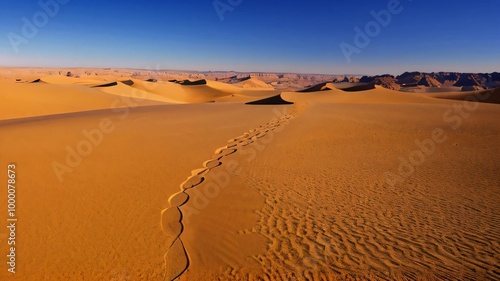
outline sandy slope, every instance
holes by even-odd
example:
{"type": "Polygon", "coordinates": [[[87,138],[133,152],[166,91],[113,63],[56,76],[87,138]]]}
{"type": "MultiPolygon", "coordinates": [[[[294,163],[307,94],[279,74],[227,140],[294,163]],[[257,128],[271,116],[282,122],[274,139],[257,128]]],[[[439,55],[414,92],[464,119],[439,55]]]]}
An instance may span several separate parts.
{"type": "Polygon", "coordinates": [[[482,278],[499,279],[498,263],[500,230],[497,223],[500,217],[498,197],[500,178],[497,173],[499,151],[497,145],[500,126],[488,121],[499,117],[497,107],[485,106],[465,121],[460,130],[447,132],[448,140],[437,148],[413,174],[393,187],[387,185],[384,175],[387,171],[398,171],[399,157],[407,157],[416,147],[415,140],[428,138],[435,127],[448,127],[441,118],[447,107],[437,106],[423,107],[419,104],[411,104],[397,108],[393,105],[321,105],[310,106],[306,114],[296,120],[267,148],[272,154],[262,153],[243,175],[247,184],[268,198],[266,206],[259,211],[260,219],[255,230],[268,238],[270,242],[264,253],[255,257],[262,264],[262,272],[256,275],[276,280],[289,279],[292,274],[300,280],[305,276],[318,280],[323,276],[338,274],[364,277],[375,276],[385,279],[413,278],[435,276],[439,279],[476,280],[482,278]],[[262,167],[272,167],[276,173],[262,167]]]}
{"type": "Polygon", "coordinates": [[[272,90],[251,89],[253,90],[243,89],[223,83],[214,81],[207,81],[205,85],[183,85],[171,82],[162,82],[156,83],[140,81],[132,79],[134,83],[131,87],[159,95],[175,101],[179,103],[190,103],[211,102],[215,102],[219,101],[226,102],[234,101],[235,102],[250,101],[258,99],[262,97],[267,97],[278,94],[278,92],[272,90]]]}
{"type": "MultiPolygon", "coordinates": [[[[179,101],[160,95],[144,90],[124,84],[124,83],[120,81],[115,83],[110,86],[106,86],[98,87],[98,90],[102,91],[102,92],[123,97],[132,98],[136,99],[137,98],[168,103],[179,103],[179,101]]],[[[136,83],[149,83],[144,81],[136,81],[136,83]]]]}
{"type": "Polygon", "coordinates": [[[164,104],[153,100],[146,100],[138,98],[127,99],[127,102],[115,96],[104,93],[95,88],[91,88],[84,85],[37,83],[24,83],[0,82],[0,98],[2,101],[0,104],[0,120],[27,117],[94,110],[131,106],[164,104]]]}
{"type": "Polygon", "coordinates": [[[476,102],[482,102],[500,104],[500,88],[489,90],[484,91],[464,92],[459,92],[437,93],[427,94],[427,96],[444,99],[458,100],[462,100],[476,102]]]}
{"type": "MultiPolygon", "coordinates": [[[[203,208],[187,225],[181,236],[189,253],[195,252],[193,262],[181,280],[203,280],[208,276],[213,280],[325,280],[330,278],[385,279],[443,279],[459,280],[498,279],[500,273],[498,265],[500,229],[497,223],[500,217],[499,194],[500,178],[497,173],[499,151],[496,144],[500,135],[500,123],[491,121],[499,118],[497,105],[482,104],[454,130],[455,121],[443,120],[443,114],[457,103],[407,95],[396,97],[393,92],[377,89],[368,100],[364,98],[349,102],[328,91],[308,94],[309,104],[303,113],[302,103],[287,108],[294,120],[281,131],[272,131],[246,147],[242,146],[231,156],[241,167],[230,179],[227,187],[213,199],[208,196],[216,183],[209,175],[207,181],[195,187],[199,192],[192,192],[190,201],[180,209],[194,214],[200,204],[203,208]],[[418,148],[414,141],[428,139],[435,128],[443,128],[447,138],[411,174],[391,186],[392,178],[384,176],[388,172],[398,173],[399,157],[406,157],[418,148]],[[244,224],[239,221],[245,220],[238,211],[252,204],[263,204],[244,197],[241,193],[254,199],[256,191],[265,198],[264,206],[257,209],[259,219],[255,221],[255,214],[248,214],[244,224]],[[248,242],[262,248],[261,252],[250,257],[248,242]],[[266,247],[252,240],[258,233],[267,239],[266,247]]],[[[223,164],[218,171],[231,171],[223,164]]]]}
{"type": "MultiPolygon", "coordinates": [[[[212,150],[231,136],[245,130],[247,126],[255,126],[273,116],[270,108],[239,105],[213,104],[196,105],[147,107],[133,109],[129,112],[104,113],[100,112],[84,116],[67,117],[29,123],[3,125],[0,139],[1,165],[5,166],[9,160],[16,162],[18,167],[18,215],[21,219],[19,234],[19,268],[14,280],[162,280],[165,269],[163,257],[167,250],[167,235],[161,231],[160,211],[168,206],[168,197],[176,191],[192,169],[212,155],[212,150]],[[91,154],[82,157],[81,164],[69,162],[68,166],[72,171],[62,173],[62,183],[53,168],[55,161],[65,166],[68,150],[76,150],[87,138],[83,131],[94,132],[102,121],[109,119],[114,129],[111,133],[103,133],[102,143],[91,147],[91,154]]],[[[6,197],[2,196],[1,206],[6,208],[6,197]]],[[[1,276],[8,277],[3,270],[1,276]]]]}
{"type": "Polygon", "coordinates": [[[39,79],[43,82],[52,84],[65,85],[86,85],[93,86],[103,84],[103,80],[98,79],[94,79],[84,78],[86,79],[72,77],[52,75],[53,76],[48,76],[42,77],[39,79]]]}
{"type": "Polygon", "coordinates": [[[364,91],[347,92],[343,90],[334,88],[332,89],[313,92],[283,92],[282,96],[287,100],[299,102],[309,103],[313,102],[318,103],[322,102],[327,103],[337,103],[360,104],[371,104],[375,103],[394,104],[420,103],[425,104],[441,104],[446,102],[423,95],[422,96],[409,93],[400,92],[386,89],[376,85],[376,88],[364,91]]]}
{"type": "Polygon", "coordinates": [[[84,79],[61,76],[48,76],[35,83],[16,83],[12,81],[0,81],[0,97],[3,101],[0,105],[0,120],[77,112],[128,107],[155,105],[170,103],[177,103],[232,102],[240,103],[257,100],[279,94],[279,92],[271,90],[248,90],[218,82],[210,81],[205,85],[188,86],[167,82],[160,82],[156,83],[133,79],[121,79],[117,77],[107,82],[97,79],[84,79]]]}
{"type": "MultiPolygon", "coordinates": [[[[45,82],[31,84],[0,82],[3,115],[0,121],[0,162],[3,168],[11,161],[18,165],[18,273],[12,278],[4,269],[0,275],[7,280],[171,280],[179,276],[181,280],[299,280],[372,279],[399,280],[436,277],[440,279],[463,280],[500,279],[500,240],[499,163],[500,113],[498,104],[473,103],[391,91],[380,88],[365,91],[347,92],[333,87],[326,91],[303,93],[287,92],[270,100],[271,105],[247,105],[243,103],[277,96],[277,91],[245,89],[213,81],[200,85],[121,79],[79,82],[50,76],[45,82]],[[437,140],[420,154],[416,142],[433,138],[437,140]],[[416,167],[400,167],[408,161],[417,161],[416,167]],[[285,99],[296,104],[279,105],[285,99]]],[[[6,197],[2,195],[0,208],[6,209],[6,197]]],[[[7,238],[4,229],[0,238],[7,238]]]]}
{"type": "Polygon", "coordinates": [[[232,84],[232,85],[243,88],[248,88],[267,89],[274,89],[272,86],[266,83],[265,82],[254,77],[245,80],[238,83],[232,84]]]}

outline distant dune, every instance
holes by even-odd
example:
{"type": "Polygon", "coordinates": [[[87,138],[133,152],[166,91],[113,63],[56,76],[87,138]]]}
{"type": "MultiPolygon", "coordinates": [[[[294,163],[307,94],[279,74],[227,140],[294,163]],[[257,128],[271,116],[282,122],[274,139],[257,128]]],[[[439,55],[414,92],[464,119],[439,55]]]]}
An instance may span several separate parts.
{"type": "Polygon", "coordinates": [[[331,90],[336,88],[332,83],[328,82],[324,82],[313,86],[311,86],[302,90],[297,91],[300,92],[306,92],[304,93],[311,92],[315,92],[320,91],[331,90]]]}
{"type": "Polygon", "coordinates": [[[201,80],[195,81],[184,80],[179,83],[173,82],[150,82],[131,78],[127,80],[107,82],[97,79],[85,79],[62,76],[47,76],[39,79],[35,79],[35,83],[19,83],[4,81],[0,83],[3,90],[0,95],[5,102],[0,105],[2,108],[1,119],[46,115],[50,114],[120,107],[143,106],[172,103],[236,102],[249,102],[277,95],[275,91],[268,91],[244,89],[218,82],[201,80]]]}
{"type": "Polygon", "coordinates": [[[235,86],[243,88],[255,88],[270,89],[274,89],[272,86],[256,78],[249,78],[249,79],[233,84],[235,86]]]}
{"type": "MultiPolygon", "coordinates": [[[[3,101],[0,104],[0,119],[7,119],[45,115],[60,113],[105,109],[115,107],[123,107],[127,105],[119,103],[115,97],[99,90],[108,88],[92,88],[86,85],[65,83],[61,84],[37,83],[24,83],[0,82],[0,99],[3,101]]],[[[159,103],[152,100],[138,98],[134,98],[130,101],[137,105],[154,105],[159,103]]]]}
{"type": "Polygon", "coordinates": [[[246,104],[253,105],[278,105],[293,104],[293,102],[290,102],[283,99],[281,95],[277,95],[272,97],[246,103],[246,104]]]}
{"type": "Polygon", "coordinates": [[[474,102],[478,102],[491,103],[500,104],[500,88],[495,88],[497,89],[466,92],[456,92],[436,93],[428,94],[428,95],[436,98],[456,100],[460,100],[474,102]]]}
{"type": "Polygon", "coordinates": [[[333,85],[335,86],[335,87],[344,91],[351,92],[365,91],[368,90],[375,89],[375,87],[376,87],[374,83],[338,83],[333,85]]]}

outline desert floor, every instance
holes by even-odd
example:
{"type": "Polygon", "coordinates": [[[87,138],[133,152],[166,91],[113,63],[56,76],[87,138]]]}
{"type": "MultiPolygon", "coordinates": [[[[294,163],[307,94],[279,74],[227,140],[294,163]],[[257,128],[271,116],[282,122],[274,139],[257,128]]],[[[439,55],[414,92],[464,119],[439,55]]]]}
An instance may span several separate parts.
{"type": "MultiPolygon", "coordinates": [[[[499,90],[467,93],[413,94],[378,88],[346,93],[333,85],[316,92],[282,92],[267,88],[235,86],[214,81],[198,82],[148,82],[130,78],[82,79],[51,75],[46,77],[28,77],[17,83],[12,79],[0,79],[0,181],[7,183],[7,164],[16,163],[16,206],[16,274],[7,272],[8,233],[5,227],[0,230],[2,262],[0,276],[5,280],[339,280],[500,280],[500,119],[499,90]]],[[[7,221],[7,191],[0,196],[1,220],[7,221]]],[[[262,85],[257,79],[252,85],[262,85]]]]}

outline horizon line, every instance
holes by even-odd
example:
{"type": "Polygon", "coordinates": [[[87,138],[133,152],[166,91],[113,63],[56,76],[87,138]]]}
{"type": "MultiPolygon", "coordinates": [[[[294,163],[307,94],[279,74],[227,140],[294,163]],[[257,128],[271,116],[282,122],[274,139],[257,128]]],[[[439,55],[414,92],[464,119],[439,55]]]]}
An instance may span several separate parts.
{"type": "Polygon", "coordinates": [[[310,75],[337,76],[381,76],[388,75],[397,76],[401,74],[408,73],[413,73],[415,72],[428,74],[435,73],[450,73],[473,74],[489,74],[496,73],[500,72],[500,71],[486,72],[454,71],[422,71],[418,70],[406,71],[402,72],[399,74],[385,73],[379,74],[353,74],[345,73],[341,74],[321,73],[301,72],[274,71],[247,71],[225,70],[200,70],[178,69],[147,69],[143,68],[123,67],[86,67],[70,66],[66,67],[60,66],[56,67],[46,66],[10,66],[0,65],[0,68],[20,68],[43,69],[92,69],[109,70],[113,69],[120,70],[135,70],[157,72],[176,71],[180,72],[197,73],[230,73],[230,72],[242,74],[249,74],[253,73],[266,74],[287,74],[310,75]]]}

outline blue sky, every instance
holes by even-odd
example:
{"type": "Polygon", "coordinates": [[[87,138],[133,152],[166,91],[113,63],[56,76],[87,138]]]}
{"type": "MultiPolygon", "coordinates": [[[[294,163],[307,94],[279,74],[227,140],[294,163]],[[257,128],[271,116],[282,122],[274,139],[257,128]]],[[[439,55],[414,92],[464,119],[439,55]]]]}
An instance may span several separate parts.
{"type": "Polygon", "coordinates": [[[214,0],[184,1],[160,0],[98,0],[50,0],[32,1],[4,0],[0,3],[0,66],[80,67],[124,67],[148,69],[217,70],[346,74],[397,74],[407,71],[444,71],[485,72],[500,71],[500,16],[500,0],[469,1],[399,0],[398,14],[392,14],[388,25],[372,30],[368,44],[362,46],[355,43],[355,26],[366,33],[366,26],[375,20],[371,13],[388,9],[388,4],[396,5],[398,0],[287,1],[265,0],[217,0],[219,13],[214,6],[214,0]],[[39,3],[57,3],[58,11],[49,16],[39,3]],[[356,49],[347,60],[340,46],[343,42],[356,49]],[[23,27],[31,24],[36,28],[36,32],[30,32],[23,34],[23,27]]]}

